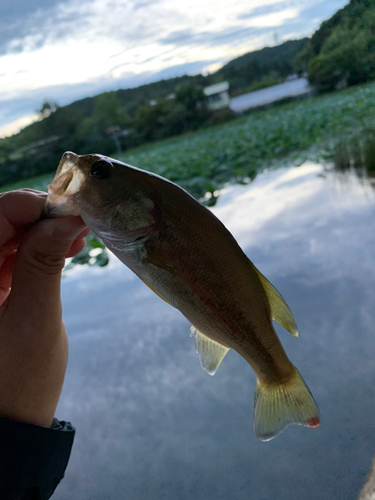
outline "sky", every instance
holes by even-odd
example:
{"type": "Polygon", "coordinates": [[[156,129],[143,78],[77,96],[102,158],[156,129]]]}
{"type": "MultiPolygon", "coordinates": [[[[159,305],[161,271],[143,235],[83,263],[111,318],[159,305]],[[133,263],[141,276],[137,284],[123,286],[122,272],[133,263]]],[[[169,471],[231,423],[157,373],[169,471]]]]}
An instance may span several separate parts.
{"type": "Polygon", "coordinates": [[[9,135],[36,119],[36,111],[46,99],[56,101],[60,106],[105,91],[134,87],[157,80],[188,74],[212,72],[230,60],[247,52],[288,40],[311,35],[324,19],[328,18],[337,10],[347,4],[347,0],[196,0],[177,1],[168,0],[0,0],[0,137],[9,135]]]}

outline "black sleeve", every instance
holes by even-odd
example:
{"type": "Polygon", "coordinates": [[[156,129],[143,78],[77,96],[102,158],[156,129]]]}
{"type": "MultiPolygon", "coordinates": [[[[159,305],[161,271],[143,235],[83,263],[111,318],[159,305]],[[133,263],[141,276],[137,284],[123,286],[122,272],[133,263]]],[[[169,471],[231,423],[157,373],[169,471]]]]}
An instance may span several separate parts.
{"type": "Polygon", "coordinates": [[[0,416],[0,500],[46,500],[50,498],[63,477],[69,459],[74,438],[75,430],[70,423],[54,419],[52,426],[48,428],[26,423],[14,421],[0,416]]]}

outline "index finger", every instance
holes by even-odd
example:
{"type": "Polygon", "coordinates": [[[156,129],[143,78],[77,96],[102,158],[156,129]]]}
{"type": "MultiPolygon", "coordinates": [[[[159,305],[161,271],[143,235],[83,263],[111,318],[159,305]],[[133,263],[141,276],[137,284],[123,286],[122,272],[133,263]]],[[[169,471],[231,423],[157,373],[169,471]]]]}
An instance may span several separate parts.
{"type": "Polygon", "coordinates": [[[0,248],[7,242],[17,236],[21,229],[36,222],[41,216],[46,199],[47,194],[39,191],[23,190],[17,190],[0,194],[0,248]]]}

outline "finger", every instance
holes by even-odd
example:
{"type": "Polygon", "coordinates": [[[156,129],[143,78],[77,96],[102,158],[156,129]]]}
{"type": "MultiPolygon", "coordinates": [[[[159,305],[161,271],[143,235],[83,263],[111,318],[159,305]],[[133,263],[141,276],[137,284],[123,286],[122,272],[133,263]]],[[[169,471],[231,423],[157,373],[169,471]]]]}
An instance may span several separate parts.
{"type": "Polygon", "coordinates": [[[73,243],[67,255],[66,256],[67,258],[72,257],[78,254],[84,247],[86,242],[85,241],[85,237],[91,232],[90,228],[86,227],[84,231],[82,231],[73,243]]]}
{"type": "Polygon", "coordinates": [[[34,223],[40,218],[46,200],[47,194],[42,192],[34,192],[19,190],[0,194],[0,247],[9,240],[15,237],[20,228],[34,223]]]}
{"type": "Polygon", "coordinates": [[[74,241],[69,251],[66,256],[67,258],[72,257],[73,257],[83,250],[83,249],[85,246],[85,239],[79,239],[74,241]]]}
{"type": "Polygon", "coordinates": [[[40,196],[45,197],[47,196],[47,193],[43,191],[37,190],[30,188],[22,188],[16,191],[28,192],[36,194],[40,196]]]}
{"type": "MultiPolygon", "coordinates": [[[[12,276],[14,265],[16,258],[16,252],[15,248],[19,246],[14,243],[11,245],[9,245],[10,253],[9,251],[3,256],[0,255],[0,305],[3,303],[9,294],[10,289],[12,281],[12,276]]],[[[65,257],[67,258],[72,257],[76,255],[83,250],[86,242],[84,238],[90,232],[90,228],[86,228],[78,237],[73,243],[65,257]]]]}
{"type": "Polygon", "coordinates": [[[9,254],[5,257],[0,269],[0,288],[4,288],[7,289],[11,287],[12,275],[15,262],[16,258],[16,251],[15,251],[10,254],[9,254]]]}
{"type": "Polygon", "coordinates": [[[18,248],[21,239],[24,232],[23,230],[18,232],[15,236],[4,243],[0,248],[0,266],[3,259],[8,255],[18,248]]]}
{"type": "Polygon", "coordinates": [[[83,232],[79,235],[80,239],[81,237],[83,238],[87,236],[91,231],[90,228],[86,227],[84,231],[81,231],[83,232]]]}
{"type": "Polygon", "coordinates": [[[10,287],[8,288],[1,288],[0,286],[0,306],[5,302],[8,297],[10,293],[11,289],[10,287]]]}
{"type": "Polygon", "coordinates": [[[12,275],[15,261],[16,257],[16,251],[11,252],[13,253],[7,255],[4,259],[0,269],[0,306],[3,304],[9,295],[11,289],[12,275]]]}
{"type": "Polygon", "coordinates": [[[65,262],[65,256],[69,251],[78,235],[86,228],[80,217],[65,217],[57,219],[47,219],[39,221],[26,232],[19,246],[13,273],[12,288],[7,307],[15,314],[19,311],[23,311],[23,316],[27,315],[28,319],[46,330],[46,323],[53,321],[57,324],[61,321],[60,298],[60,285],[61,271],[65,262]]]}

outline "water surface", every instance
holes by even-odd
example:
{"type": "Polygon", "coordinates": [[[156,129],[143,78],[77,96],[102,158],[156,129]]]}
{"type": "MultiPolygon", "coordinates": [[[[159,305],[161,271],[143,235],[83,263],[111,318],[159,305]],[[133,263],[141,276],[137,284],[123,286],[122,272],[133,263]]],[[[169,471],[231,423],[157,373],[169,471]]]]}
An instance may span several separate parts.
{"type": "Polygon", "coordinates": [[[299,167],[261,173],[250,185],[225,188],[213,211],[233,233],[248,256],[281,292],[294,313],[300,332],[299,340],[277,326],[277,330],[288,354],[305,379],[320,407],[323,421],[318,429],[290,426],[272,442],[258,442],[251,428],[255,377],[249,366],[236,352],[230,351],[214,377],[207,375],[201,368],[189,334],[189,325],[182,315],[157,297],[114,257],[106,269],[75,268],[63,282],[64,318],[70,339],[70,359],[65,386],[57,416],[71,421],[77,427],[77,436],[65,478],[56,491],[55,499],[102,500],[106,499],[169,500],[281,500],[300,499],[339,500],[356,498],[375,450],[375,197],[372,187],[351,172],[339,176],[313,163],[299,167]]]}
{"type": "Polygon", "coordinates": [[[311,88],[307,79],[305,78],[299,78],[293,80],[255,91],[232,98],[229,105],[232,110],[238,113],[244,112],[248,109],[266,105],[279,100],[292,97],[311,93],[311,88]]]}

